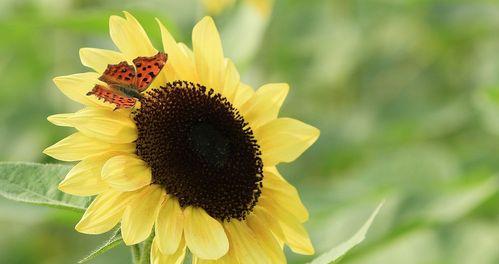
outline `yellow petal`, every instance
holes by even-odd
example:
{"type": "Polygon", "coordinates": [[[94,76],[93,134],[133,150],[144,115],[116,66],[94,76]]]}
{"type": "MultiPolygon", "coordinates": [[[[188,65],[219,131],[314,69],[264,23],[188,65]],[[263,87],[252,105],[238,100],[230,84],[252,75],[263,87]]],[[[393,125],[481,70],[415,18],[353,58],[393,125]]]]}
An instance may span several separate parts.
{"type": "Polygon", "coordinates": [[[294,187],[282,178],[276,175],[271,171],[264,168],[264,175],[263,183],[264,189],[262,193],[270,198],[270,200],[273,200],[281,206],[293,214],[302,223],[308,220],[309,215],[307,210],[301,201],[298,192],[295,187],[294,187]]]}
{"type": "Polygon", "coordinates": [[[158,217],[156,220],[155,231],[156,238],[160,249],[163,253],[168,255],[174,253],[178,248],[181,241],[183,230],[183,214],[181,208],[177,199],[173,197],[169,197],[162,205],[158,217]]]}
{"type": "Polygon", "coordinates": [[[136,192],[137,193],[126,207],[125,212],[123,213],[121,230],[123,239],[126,245],[131,245],[139,243],[146,239],[151,233],[155,221],[159,211],[160,206],[164,198],[164,191],[159,185],[150,185],[136,192]]]}
{"type": "Polygon", "coordinates": [[[126,205],[128,204],[134,193],[124,193],[112,190],[109,190],[99,195],[98,195],[88,208],[78,224],[76,225],[75,229],[81,233],[92,234],[98,234],[106,232],[113,228],[120,220],[126,205]]]}
{"type": "Polygon", "coordinates": [[[81,73],[70,75],[64,76],[60,76],[53,79],[53,81],[60,90],[65,95],[72,100],[79,103],[89,106],[101,107],[114,108],[114,104],[106,103],[100,101],[94,96],[87,96],[86,94],[91,91],[96,84],[102,84],[98,79],[100,74],[93,72],[87,72],[85,73],[81,73]]]}
{"type": "Polygon", "coordinates": [[[257,264],[262,264],[267,263],[271,264],[270,259],[268,258],[258,242],[256,235],[253,232],[245,223],[238,220],[232,220],[223,224],[226,230],[231,242],[231,246],[233,249],[237,258],[238,258],[240,263],[257,264]]]}
{"type": "Polygon", "coordinates": [[[70,117],[71,117],[75,114],[73,113],[68,113],[64,114],[57,114],[47,117],[47,120],[53,124],[59,126],[71,127],[73,126],[71,122],[70,121],[70,117]]]}
{"type": "Polygon", "coordinates": [[[192,258],[192,264],[240,264],[245,262],[239,262],[234,252],[234,250],[230,249],[225,255],[218,259],[214,260],[209,260],[197,258],[197,257],[193,255],[192,258]]]}
{"type": "Polygon", "coordinates": [[[113,111],[109,109],[88,107],[72,114],[62,114],[51,116],[47,119],[56,124],[73,126],[85,135],[94,138],[111,143],[129,143],[135,141],[137,137],[137,131],[135,123],[131,119],[128,112],[113,111]]]}
{"type": "Polygon", "coordinates": [[[292,250],[294,252],[300,254],[306,255],[310,255],[314,254],[314,250],[307,232],[303,226],[291,213],[284,209],[274,201],[270,201],[263,197],[259,197],[259,205],[264,207],[275,216],[275,218],[279,220],[279,223],[283,232],[286,242],[292,250]]]}
{"type": "Polygon", "coordinates": [[[137,131],[135,123],[132,121],[128,112],[113,111],[109,109],[86,108],[79,111],[71,118],[76,128],[86,135],[112,143],[129,143],[135,141],[137,137],[137,131]]]}
{"type": "Polygon", "coordinates": [[[251,99],[246,102],[241,108],[240,110],[243,115],[252,128],[255,129],[268,122],[277,118],[280,109],[289,91],[289,86],[284,83],[278,83],[274,84],[267,84],[258,89],[251,99]]]}
{"type": "Polygon", "coordinates": [[[241,106],[245,103],[254,95],[255,91],[250,86],[243,83],[240,83],[238,88],[237,89],[232,102],[236,109],[240,109],[241,106]]]}
{"type": "Polygon", "coordinates": [[[114,154],[110,153],[90,157],[80,162],[69,171],[65,178],[59,185],[59,190],[63,191],[63,192],[75,195],[88,196],[99,194],[109,189],[109,187],[107,183],[101,179],[101,169],[103,164],[114,154]]]}
{"type": "Polygon", "coordinates": [[[102,179],[113,188],[120,191],[133,191],[150,184],[152,176],[150,167],[142,160],[134,154],[130,154],[126,155],[120,155],[112,157],[106,162],[102,168],[102,179]]]}
{"type": "Polygon", "coordinates": [[[160,27],[162,38],[163,46],[165,51],[168,55],[167,65],[171,65],[178,79],[190,81],[197,82],[197,79],[193,60],[192,60],[186,56],[170,33],[162,23],[157,19],[156,20],[160,27]]]}
{"type": "Polygon", "coordinates": [[[265,253],[270,260],[271,263],[286,263],[286,259],[283,251],[279,243],[266,224],[261,220],[253,213],[253,214],[248,215],[246,222],[253,232],[257,240],[260,244],[265,253]]]}
{"type": "Polygon", "coordinates": [[[158,76],[162,78],[156,78],[151,86],[152,87],[157,87],[164,86],[165,83],[172,82],[180,79],[177,75],[172,65],[167,63],[164,67],[162,71],[159,73],[161,74],[158,76]]]}
{"type": "Polygon", "coordinates": [[[201,21],[196,24],[193,30],[192,35],[193,50],[194,52],[196,67],[199,79],[202,84],[219,92],[223,85],[224,59],[221,40],[218,31],[212,18],[210,17],[204,17],[201,21]]]}
{"type": "Polygon", "coordinates": [[[43,153],[44,153],[56,159],[64,161],[75,161],[82,160],[94,155],[104,154],[104,153],[113,151],[120,152],[130,153],[135,151],[135,145],[131,143],[127,144],[112,144],[101,141],[85,136],[80,131],[65,138],[44,150],[43,153]]]}
{"type": "Polygon", "coordinates": [[[231,103],[234,99],[235,95],[240,83],[240,76],[235,66],[232,61],[228,60],[227,60],[225,73],[225,77],[223,87],[222,95],[228,99],[231,103]]]}
{"type": "Polygon", "coordinates": [[[227,253],[229,246],[228,240],[224,230],[221,224],[206,213],[203,209],[190,206],[184,209],[184,235],[188,246],[191,252],[196,256],[203,259],[218,259],[227,253]]]}
{"type": "MultiPolygon", "coordinates": [[[[227,253],[223,256],[222,257],[215,260],[200,259],[194,255],[192,255],[192,264],[241,264],[245,262],[239,262],[235,253],[234,246],[229,246],[229,249],[227,253]]],[[[229,245],[233,245],[229,237],[229,245]]]]}
{"type": "Polygon", "coordinates": [[[93,69],[99,73],[103,73],[109,64],[117,64],[122,61],[127,61],[124,55],[119,52],[109,50],[93,48],[81,48],[79,52],[81,61],[83,65],[89,67],[93,69]]]}
{"type": "Polygon", "coordinates": [[[265,208],[261,206],[257,205],[256,205],[253,210],[253,216],[258,218],[260,221],[264,223],[280,243],[282,243],[286,240],[284,235],[281,227],[278,220],[265,208]]]}
{"type": "Polygon", "coordinates": [[[262,126],[255,131],[256,137],[262,151],[262,158],[265,166],[273,166],[281,162],[291,162],[301,155],[302,153],[316,141],[320,133],[316,128],[294,119],[286,118],[278,118],[262,126]]]}
{"type": "Polygon", "coordinates": [[[284,179],[282,175],[281,175],[275,166],[266,166],[265,165],[264,170],[268,171],[278,178],[285,180],[284,179]]]}
{"type": "Polygon", "coordinates": [[[127,59],[129,61],[131,61],[137,57],[142,56],[151,56],[157,53],[156,49],[152,45],[146,33],[140,24],[133,16],[126,12],[125,12],[125,18],[117,16],[111,16],[109,21],[110,33],[111,38],[115,44],[127,59]]]}
{"type": "Polygon", "coordinates": [[[176,80],[176,76],[173,70],[171,65],[167,63],[153,81],[148,89],[154,88],[158,88],[165,85],[170,80],[176,80]]]}
{"type": "Polygon", "coordinates": [[[156,236],[153,240],[151,251],[150,260],[151,258],[151,264],[179,264],[184,263],[184,261],[186,250],[186,246],[185,241],[183,238],[181,241],[179,246],[178,246],[176,251],[172,254],[164,254],[160,251],[159,247],[158,236],[156,236]]]}
{"type": "Polygon", "coordinates": [[[193,51],[184,43],[180,42],[179,41],[178,45],[181,50],[184,54],[193,64],[194,66],[194,62],[195,60],[193,51]]]}

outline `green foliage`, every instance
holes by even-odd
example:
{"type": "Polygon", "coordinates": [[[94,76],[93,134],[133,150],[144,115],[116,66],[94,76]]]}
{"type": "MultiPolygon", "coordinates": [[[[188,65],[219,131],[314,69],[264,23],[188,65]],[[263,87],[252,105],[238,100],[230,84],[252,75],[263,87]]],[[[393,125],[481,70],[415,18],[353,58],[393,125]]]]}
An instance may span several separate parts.
{"type": "Polygon", "coordinates": [[[87,256],[79,261],[78,263],[85,263],[104,253],[113,248],[123,243],[120,230],[119,228],[118,228],[113,231],[112,230],[112,234],[107,241],[106,241],[100,246],[93,251],[87,256]]]}
{"type": "Polygon", "coordinates": [[[40,164],[16,162],[2,162],[0,165],[0,195],[11,200],[33,204],[72,210],[80,212],[85,210],[91,198],[83,197],[79,197],[63,193],[57,189],[58,184],[68,172],[70,168],[69,166],[49,164],[40,164]]]}
{"type": "Polygon", "coordinates": [[[327,264],[335,262],[339,260],[343,256],[350,250],[356,246],[364,240],[366,236],[366,234],[375,218],[381,208],[383,203],[381,203],[375,210],[368,219],[356,233],[350,238],[346,241],[326,252],[322,254],[313,260],[310,264],[327,264]]]}

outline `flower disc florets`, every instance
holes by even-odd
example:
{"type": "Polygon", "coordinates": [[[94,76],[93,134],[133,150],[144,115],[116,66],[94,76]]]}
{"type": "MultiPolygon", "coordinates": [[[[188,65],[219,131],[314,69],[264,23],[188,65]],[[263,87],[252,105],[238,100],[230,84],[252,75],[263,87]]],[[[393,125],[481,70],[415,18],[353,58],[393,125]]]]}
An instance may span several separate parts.
{"type": "Polygon", "coordinates": [[[137,155],[149,164],[152,171],[153,183],[160,184],[168,194],[176,197],[182,207],[195,206],[203,208],[209,215],[220,220],[243,219],[254,207],[261,192],[263,163],[260,157],[260,150],[252,131],[244,119],[228,100],[219,94],[201,85],[182,81],[176,81],[158,89],[153,89],[147,93],[134,117],[138,130],[138,138],[136,142],[137,155]]]}

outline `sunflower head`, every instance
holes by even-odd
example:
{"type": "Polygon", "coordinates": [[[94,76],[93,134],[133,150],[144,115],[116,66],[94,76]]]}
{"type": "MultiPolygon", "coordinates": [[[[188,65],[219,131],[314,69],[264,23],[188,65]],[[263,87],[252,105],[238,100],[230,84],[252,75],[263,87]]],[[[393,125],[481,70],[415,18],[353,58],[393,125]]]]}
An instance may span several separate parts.
{"type": "Polygon", "coordinates": [[[178,263],[183,261],[187,247],[197,262],[244,263],[286,263],[281,246],[286,243],[295,253],[311,255],[314,251],[303,224],[308,218],[308,212],[301,202],[297,190],[280,175],[276,167],[280,162],[292,162],[318,138],[319,130],[294,119],[278,117],[278,113],[289,89],[287,84],[265,84],[256,91],[242,82],[233,62],[224,57],[219,34],[212,19],[206,16],[194,28],[192,36],[193,49],[177,42],[165,27],[158,21],[162,34],[163,50],[159,52],[153,47],[144,30],[134,17],[125,12],[125,18],[112,16],[110,20],[111,38],[120,51],[84,48],[80,52],[82,63],[94,71],[55,78],[54,82],[66,96],[86,106],[79,112],[49,116],[49,121],[57,125],[74,127],[77,132],[46,149],[44,153],[64,161],[79,161],[60,184],[60,190],[75,195],[96,196],[75,228],[82,233],[97,234],[108,231],[121,222],[122,237],[127,245],[137,244],[148,238],[154,229],[154,238],[150,259],[154,263],[178,263]],[[152,58],[157,54],[167,54],[169,60],[152,74],[145,87],[136,80],[133,85],[116,85],[102,77],[111,65],[129,64],[130,78],[137,76],[141,70],[137,64],[137,58],[152,58]],[[93,93],[88,94],[97,85],[115,96],[138,99],[135,107],[123,107],[115,111],[116,102],[102,101],[93,93]]]}

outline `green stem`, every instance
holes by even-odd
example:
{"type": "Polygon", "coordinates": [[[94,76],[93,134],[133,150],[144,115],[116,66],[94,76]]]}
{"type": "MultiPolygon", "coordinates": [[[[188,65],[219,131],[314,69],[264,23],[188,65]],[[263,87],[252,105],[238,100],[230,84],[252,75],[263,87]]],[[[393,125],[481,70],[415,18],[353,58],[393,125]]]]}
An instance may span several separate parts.
{"type": "Polygon", "coordinates": [[[132,260],[134,264],[140,264],[141,255],[141,251],[140,244],[135,244],[137,245],[133,245],[129,248],[131,248],[132,260]]]}
{"type": "Polygon", "coordinates": [[[143,242],[142,250],[142,254],[140,258],[140,264],[149,264],[150,262],[150,255],[151,247],[154,236],[154,234],[151,234],[148,239],[143,242]]]}

